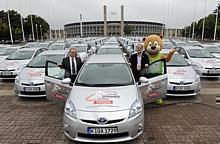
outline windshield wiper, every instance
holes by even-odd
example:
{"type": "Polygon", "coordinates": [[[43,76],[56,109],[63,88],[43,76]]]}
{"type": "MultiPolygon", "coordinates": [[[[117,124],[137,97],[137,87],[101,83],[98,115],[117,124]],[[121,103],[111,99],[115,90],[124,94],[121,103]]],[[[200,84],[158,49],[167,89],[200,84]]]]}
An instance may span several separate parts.
{"type": "Polygon", "coordinates": [[[93,84],[81,83],[77,83],[74,85],[80,86],[84,86],[97,87],[103,87],[116,86],[125,86],[129,84],[125,83],[127,84],[93,84]]]}

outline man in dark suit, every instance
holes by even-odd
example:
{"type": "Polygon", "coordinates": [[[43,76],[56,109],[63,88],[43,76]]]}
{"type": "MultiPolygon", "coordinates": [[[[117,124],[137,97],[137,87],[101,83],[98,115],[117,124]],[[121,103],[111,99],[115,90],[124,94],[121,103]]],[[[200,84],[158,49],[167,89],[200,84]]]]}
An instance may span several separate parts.
{"type": "Polygon", "coordinates": [[[64,77],[66,78],[70,78],[72,83],[74,82],[77,75],[82,65],[81,59],[78,57],[77,56],[77,50],[74,48],[70,48],[69,51],[69,56],[65,58],[64,57],[61,65],[59,65],[59,66],[64,69],[65,69],[65,73],[64,77]]]}
{"type": "Polygon", "coordinates": [[[136,83],[137,82],[139,81],[140,75],[141,70],[148,66],[149,62],[149,60],[148,56],[144,53],[143,52],[143,45],[141,44],[137,44],[136,47],[136,53],[132,54],[129,60],[129,64],[131,67],[136,83]]]}

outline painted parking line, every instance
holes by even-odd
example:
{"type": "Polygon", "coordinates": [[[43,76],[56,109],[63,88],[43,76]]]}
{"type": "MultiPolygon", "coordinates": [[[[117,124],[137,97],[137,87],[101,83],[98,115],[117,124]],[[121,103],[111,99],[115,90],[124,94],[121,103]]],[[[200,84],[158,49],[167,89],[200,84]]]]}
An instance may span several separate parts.
{"type": "Polygon", "coordinates": [[[0,90],[0,96],[14,96],[15,94],[14,90],[0,90]]]}
{"type": "Polygon", "coordinates": [[[216,104],[219,104],[220,106],[220,96],[216,96],[216,104]]]}
{"type": "Polygon", "coordinates": [[[210,94],[213,94],[220,95],[220,89],[218,88],[202,88],[201,90],[201,94],[208,94],[206,95],[210,94]]]}

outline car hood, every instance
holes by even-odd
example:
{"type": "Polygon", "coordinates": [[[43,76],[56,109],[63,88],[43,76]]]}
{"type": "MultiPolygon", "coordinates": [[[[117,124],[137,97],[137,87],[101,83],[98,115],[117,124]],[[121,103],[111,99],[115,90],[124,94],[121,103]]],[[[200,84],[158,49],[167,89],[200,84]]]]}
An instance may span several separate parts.
{"type": "Polygon", "coordinates": [[[192,61],[196,63],[198,63],[203,67],[209,68],[216,67],[220,67],[220,64],[218,63],[216,58],[192,58],[192,61]]]}
{"type": "Polygon", "coordinates": [[[80,57],[85,57],[87,53],[85,52],[79,52],[78,55],[79,53],[80,57]]]}
{"type": "Polygon", "coordinates": [[[7,58],[7,56],[0,56],[0,61],[6,60],[4,59],[7,58]]]}
{"type": "Polygon", "coordinates": [[[191,66],[186,66],[188,67],[167,67],[168,75],[168,80],[171,79],[191,79],[191,80],[196,78],[196,73],[191,66]]]}
{"type": "Polygon", "coordinates": [[[25,82],[28,80],[28,81],[33,80],[37,80],[42,82],[42,83],[44,82],[45,70],[44,68],[23,68],[20,74],[19,75],[21,83],[22,81],[25,82]]]}
{"type": "Polygon", "coordinates": [[[131,85],[133,86],[110,87],[102,87],[104,88],[96,87],[88,87],[74,86],[71,92],[70,97],[71,101],[74,103],[76,110],[81,111],[104,112],[111,111],[116,111],[129,110],[134,101],[137,99],[137,89],[135,85],[131,85]]]}
{"type": "Polygon", "coordinates": [[[0,69],[4,69],[13,70],[19,68],[20,66],[28,64],[28,62],[31,60],[3,60],[1,64],[0,65],[0,69]]]}

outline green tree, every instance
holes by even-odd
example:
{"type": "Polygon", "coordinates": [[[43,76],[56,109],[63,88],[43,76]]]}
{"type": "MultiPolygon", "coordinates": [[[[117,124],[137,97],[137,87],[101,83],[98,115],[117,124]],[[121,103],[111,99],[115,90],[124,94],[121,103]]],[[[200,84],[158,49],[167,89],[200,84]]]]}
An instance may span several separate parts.
{"type": "MultiPolygon", "coordinates": [[[[20,22],[21,15],[15,11],[13,10],[11,10],[9,11],[11,26],[13,38],[15,40],[22,40],[22,35],[21,24],[21,20],[20,22]]],[[[10,35],[8,23],[8,19],[7,12],[3,11],[0,11],[0,40],[10,40],[10,35]]],[[[35,36],[36,34],[36,30],[35,26],[36,24],[38,25],[38,29],[39,37],[40,39],[40,24],[42,29],[42,34],[45,40],[49,29],[49,24],[42,18],[40,16],[32,15],[34,27],[35,36]]],[[[30,35],[32,35],[32,32],[30,15],[29,15],[25,18],[23,18],[24,30],[26,39],[29,38],[30,35]]]]}

